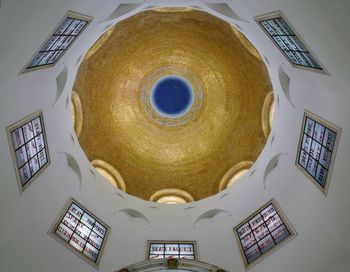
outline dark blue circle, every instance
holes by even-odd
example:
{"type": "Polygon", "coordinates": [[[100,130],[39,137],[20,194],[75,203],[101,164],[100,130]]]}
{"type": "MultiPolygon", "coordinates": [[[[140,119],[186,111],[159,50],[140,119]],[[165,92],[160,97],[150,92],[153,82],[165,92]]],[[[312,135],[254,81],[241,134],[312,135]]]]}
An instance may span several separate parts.
{"type": "Polygon", "coordinates": [[[182,80],[176,77],[170,77],[164,79],[157,84],[154,89],[153,96],[153,100],[156,107],[162,112],[166,114],[172,115],[176,115],[181,113],[186,110],[191,102],[191,98],[192,94],[189,86],[182,80]]]}

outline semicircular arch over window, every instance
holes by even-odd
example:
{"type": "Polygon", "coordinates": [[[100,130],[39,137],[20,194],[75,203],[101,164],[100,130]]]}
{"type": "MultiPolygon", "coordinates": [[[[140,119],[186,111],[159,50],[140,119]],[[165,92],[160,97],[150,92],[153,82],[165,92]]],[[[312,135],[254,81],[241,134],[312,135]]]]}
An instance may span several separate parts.
{"type": "Polygon", "coordinates": [[[125,192],[126,190],[126,186],[124,181],[121,175],[113,166],[102,160],[98,159],[96,159],[91,162],[91,163],[95,168],[98,173],[106,179],[114,186],[125,192]]]}
{"type": "Polygon", "coordinates": [[[79,95],[75,92],[73,90],[71,100],[71,116],[74,129],[76,133],[77,137],[79,137],[82,129],[83,121],[83,114],[81,101],[79,95]]]}
{"type": "Polygon", "coordinates": [[[163,204],[183,204],[194,201],[192,195],[185,191],[180,189],[170,188],[166,189],[162,189],[156,192],[150,197],[150,201],[151,201],[163,204]]]}
{"type": "Polygon", "coordinates": [[[274,95],[273,92],[269,92],[266,96],[263,104],[262,113],[262,126],[263,132],[266,138],[268,138],[270,131],[271,131],[274,119],[275,107],[274,99],[274,95]]]}
{"type": "Polygon", "coordinates": [[[231,186],[242,177],[247,173],[253,164],[253,162],[249,161],[243,161],[236,164],[231,168],[227,171],[221,180],[219,186],[219,192],[220,192],[226,189],[231,186]]]}

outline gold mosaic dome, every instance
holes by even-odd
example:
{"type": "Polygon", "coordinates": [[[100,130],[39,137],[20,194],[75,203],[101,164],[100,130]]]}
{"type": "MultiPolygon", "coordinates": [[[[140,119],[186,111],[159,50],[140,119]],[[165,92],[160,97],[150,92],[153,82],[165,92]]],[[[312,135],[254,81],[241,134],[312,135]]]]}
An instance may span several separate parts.
{"type": "Polygon", "coordinates": [[[164,197],[181,198],[180,203],[202,199],[217,193],[226,187],[235,171],[242,172],[236,165],[241,165],[245,170],[257,159],[266,141],[266,124],[264,132],[262,118],[265,98],[272,90],[271,84],[266,67],[255,49],[243,35],[226,22],[210,14],[198,10],[161,9],[141,12],[117,24],[103,35],[88,52],[79,69],[73,89],[80,100],[79,105],[83,119],[79,135],[80,143],[90,162],[99,160],[100,174],[112,167],[115,174],[109,174],[109,181],[113,175],[126,192],[142,199],[155,201],[164,197]],[[165,97],[171,87],[175,97],[165,97]],[[178,90],[183,91],[183,96],[179,98],[178,90]],[[105,162],[108,167],[104,169],[101,162],[105,162]]]}

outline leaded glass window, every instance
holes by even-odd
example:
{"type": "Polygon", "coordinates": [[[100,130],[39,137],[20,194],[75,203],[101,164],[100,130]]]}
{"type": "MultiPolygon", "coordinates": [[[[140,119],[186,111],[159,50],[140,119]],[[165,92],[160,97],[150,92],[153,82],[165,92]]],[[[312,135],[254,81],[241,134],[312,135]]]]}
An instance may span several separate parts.
{"type": "Polygon", "coordinates": [[[8,128],[8,136],[10,143],[20,190],[22,192],[49,163],[49,154],[42,111],[39,111],[27,117],[8,128]]]}
{"type": "Polygon", "coordinates": [[[99,263],[104,245],[109,232],[109,227],[75,200],[71,199],[63,211],[50,231],[50,233],[54,238],[68,247],[88,262],[96,267],[99,263]]]}
{"type": "Polygon", "coordinates": [[[81,33],[87,26],[92,18],[85,16],[72,12],[68,12],[67,14],[59,24],[44,44],[26,66],[24,71],[27,71],[47,66],[54,66],[57,62],[63,55],[81,33]]]}
{"type": "Polygon", "coordinates": [[[255,263],[268,253],[275,249],[284,242],[290,239],[295,233],[275,201],[271,200],[260,209],[233,229],[242,254],[245,265],[248,267],[255,263]]]}
{"type": "Polygon", "coordinates": [[[337,145],[341,129],[333,125],[308,111],[305,111],[302,125],[296,161],[297,166],[325,193],[326,193],[329,183],[330,173],[332,169],[334,159],[337,145]]]}
{"type": "Polygon", "coordinates": [[[267,15],[257,17],[256,20],[265,32],[271,39],[293,66],[299,67],[308,68],[318,71],[324,71],[324,69],[320,63],[295,31],[291,25],[283,15],[279,12],[274,12],[274,13],[267,15]]]}
{"type": "Polygon", "coordinates": [[[174,258],[181,259],[185,259],[196,260],[195,246],[195,242],[191,241],[148,241],[148,260],[157,259],[169,259],[174,258]]]}

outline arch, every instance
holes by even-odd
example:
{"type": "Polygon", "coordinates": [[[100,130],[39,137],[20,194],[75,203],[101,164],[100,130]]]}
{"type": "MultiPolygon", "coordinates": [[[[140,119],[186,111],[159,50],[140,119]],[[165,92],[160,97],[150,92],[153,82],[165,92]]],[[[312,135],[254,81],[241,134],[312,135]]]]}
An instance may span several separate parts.
{"type": "Polygon", "coordinates": [[[74,91],[72,92],[71,103],[71,116],[74,129],[78,138],[79,138],[82,129],[83,121],[83,117],[82,104],[79,95],[74,91]]]}
{"type": "Polygon", "coordinates": [[[150,197],[150,201],[151,201],[163,204],[184,204],[189,202],[193,202],[194,200],[191,194],[183,190],[174,188],[169,188],[165,189],[162,189],[156,192],[150,197]]]}
{"type": "Polygon", "coordinates": [[[126,186],[124,181],[121,175],[113,166],[102,160],[98,159],[96,159],[91,162],[91,163],[95,168],[97,172],[105,178],[114,186],[125,192],[126,190],[126,186]]]}
{"type": "Polygon", "coordinates": [[[249,161],[243,161],[236,164],[231,168],[227,171],[221,180],[219,186],[219,192],[220,192],[226,189],[232,185],[240,178],[247,173],[253,164],[253,162],[249,161]]]}
{"type": "Polygon", "coordinates": [[[202,262],[184,259],[162,259],[160,260],[149,260],[137,263],[116,271],[114,272],[144,271],[142,272],[159,271],[170,271],[167,269],[171,269],[171,271],[180,271],[187,272],[191,271],[202,272],[225,272],[225,270],[217,266],[202,262]]]}
{"type": "Polygon", "coordinates": [[[275,109],[274,96],[273,92],[269,92],[266,96],[263,105],[261,117],[262,121],[262,129],[265,137],[268,138],[270,132],[273,124],[274,116],[275,109]]]}

